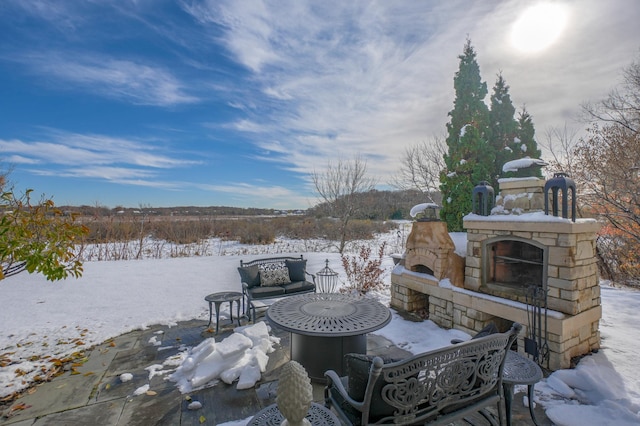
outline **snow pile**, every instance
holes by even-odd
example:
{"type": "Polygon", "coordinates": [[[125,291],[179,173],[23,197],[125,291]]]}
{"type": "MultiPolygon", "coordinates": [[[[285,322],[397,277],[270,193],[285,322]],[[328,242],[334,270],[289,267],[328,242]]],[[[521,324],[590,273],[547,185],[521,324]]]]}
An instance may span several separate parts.
{"type": "Polygon", "coordinates": [[[503,172],[516,172],[522,169],[534,167],[543,167],[548,165],[546,162],[540,159],[535,159],[528,157],[523,158],[510,161],[504,164],[502,168],[503,172]]]}
{"type": "Polygon", "coordinates": [[[279,339],[270,335],[267,325],[262,321],[256,324],[237,328],[234,333],[216,344],[214,337],[207,339],[191,350],[174,373],[169,376],[170,380],[175,382],[182,393],[188,393],[195,389],[203,387],[209,383],[221,380],[229,385],[238,380],[236,387],[237,390],[252,388],[261,378],[261,374],[265,372],[268,360],[268,353],[274,352],[273,343],[279,343],[279,339]]]}
{"type": "Polygon", "coordinates": [[[410,211],[410,215],[413,219],[414,218],[425,210],[429,208],[433,208],[434,209],[440,208],[440,206],[434,203],[422,203],[412,207],[410,211]]]}
{"type": "Polygon", "coordinates": [[[604,424],[619,425],[626,424],[640,424],[640,404],[629,396],[633,395],[632,389],[626,389],[625,382],[626,378],[621,377],[614,366],[601,351],[582,359],[575,369],[567,369],[555,371],[546,379],[537,384],[535,388],[539,401],[545,408],[547,416],[556,424],[574,426],[581,426],[588,423],[588,419],[607,417],[612,421],[604,424]]]}

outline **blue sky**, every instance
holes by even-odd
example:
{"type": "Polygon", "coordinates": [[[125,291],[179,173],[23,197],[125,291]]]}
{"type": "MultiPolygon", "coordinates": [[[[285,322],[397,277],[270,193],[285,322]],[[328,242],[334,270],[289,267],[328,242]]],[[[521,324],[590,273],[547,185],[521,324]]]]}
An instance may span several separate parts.
{"type": "Polygon", "coordinates": [[[494,1],[312,1],[1,0],[0,9],[0,162],[18,191],[30,188],[53,198],[57,205],[152,206],[221,205],[246,207],[307,208],[317,202],[308,174],[323,170],[329,162],[361,155],[382,189],[399,168],[405,148],[444,135],[448,112],[453,108],[453,80],[467,36],[477,51],[482,78],[491,89],[500,71],[506,80],[515,107],[525,107],[532,114],[539,141],[551,127],[586,128],[575,119],[583,102],[601,99],[620,81],[621,69],[637,59],[640,49],[640,3],[635,0],[555,0],[565,20],[558,37],[544,49],[533,51],[513,44],[513,25],[534,1],[516,0],[494,1]]]}

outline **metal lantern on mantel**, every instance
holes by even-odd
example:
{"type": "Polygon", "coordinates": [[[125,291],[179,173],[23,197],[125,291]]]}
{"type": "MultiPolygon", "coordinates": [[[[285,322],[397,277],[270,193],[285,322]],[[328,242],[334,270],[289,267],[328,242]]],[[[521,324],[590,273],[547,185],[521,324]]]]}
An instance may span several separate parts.
{"type": "Polygon", "coordinates": [[[472,213],[483,216],[489,216],[494,206],[495,202],[494,191],[493,187],[489,185],[489,183],[485,181],[481,181],[474,188],[472,192],[472,213]]]}
{"type": "Polygon", "coordinates": [[[336,289],[338,281],[338,273],[329,268],[328,263],[328,258],[325,261],[325,267],[316,274],[317,278],[317,281],[320,292],[325,293],[334,293],[336,289]]]}
{"type": "Polygon", "coordinates": [[[561,198],[562,206],[562,217],[568,220],[569,198],[571,202],[571,219],[574,223],[576,220],[576,186],[574,181],[564,172],[554,173],[553,178],[548,180],[545,184],[544,191],[544,211],[546,215],[550,215],[549,196],[549,191],[552,191],[551,210],[551,214],[554,216],[558,216],[559,212],[559,198],[561,198]]]}

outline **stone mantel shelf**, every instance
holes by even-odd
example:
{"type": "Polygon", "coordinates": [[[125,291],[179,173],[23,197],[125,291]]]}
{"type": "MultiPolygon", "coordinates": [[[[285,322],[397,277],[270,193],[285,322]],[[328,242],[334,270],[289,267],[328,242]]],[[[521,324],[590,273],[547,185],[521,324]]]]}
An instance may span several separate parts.
{"type": "Polygon", "coordinates": [[[601,226],[595,219],[580,219],[575,222],[566,219],[558,218],[553,216],[546,218],[545,215],[527,215],[515,216],[519,219],[515,220],[513,215],[494,215],[490,216],[468,215],[463,222],[463,227],[468,230],[490,230],[536,232],[544,232],[564,234],[569,234],[598,232],[601,226]]]}

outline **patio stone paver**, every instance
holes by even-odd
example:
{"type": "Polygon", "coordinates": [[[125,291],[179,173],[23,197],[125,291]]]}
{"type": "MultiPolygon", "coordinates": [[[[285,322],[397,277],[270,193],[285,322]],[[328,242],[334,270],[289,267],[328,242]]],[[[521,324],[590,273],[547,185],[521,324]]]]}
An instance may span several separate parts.
{"type": "MultiPolygon", "coordinates": [[[[282,340],[269,357],[269,363],[261,381],[252,389],[237,391],[234,385],[220,384],[192,392],[188,397],[203,404],[201,409],[189,411],[186,396],[180,393],[174,383],[159,374],[150,380],[148,366],[159,364],[179,351],[182,345],[195,346],[207,337],[215,337],[218,342],[233,332],[232,326],[225,323],[216,337],[206,328],[207,321],[191,320],[172,327],[158,326],[125,334],[95,347],[87,353],[87,361],[76,370],[80,373],[72,375],[68,372],[36,387],[34,392],[19,399],[16,403],[25,403],[29,408],[16,412],[10,417],[4,417],[11,406],[0,407],[0,425],[25,426],[76,425],[94,424],[108,426],[187,425],[191,426],[212,425],[250,417],[263,408],[275,402],[280,369],[289,359],[290,334],[274,329],[273,333],[282,340]],[[150,384],[151,394],[133,395],[135,390],[146,384],[150,384]],[[125,372],[134,375],[131,381],[121,382],[120,375],[125,372]]],[[[408,353],[381,336],[368,335],[368,353],[395,358],[407,357],[408,353]]],[[[522,394],[515,394],[513,419],[515,425],[532,425],[527,408],[522,405],[522,394]]],[[[313,395],[316,402],[323,403],[323,384],[314,384],[313,395]]],[[[539,424],[550,425],[542,409],[536,408],[539,424]]]]}

